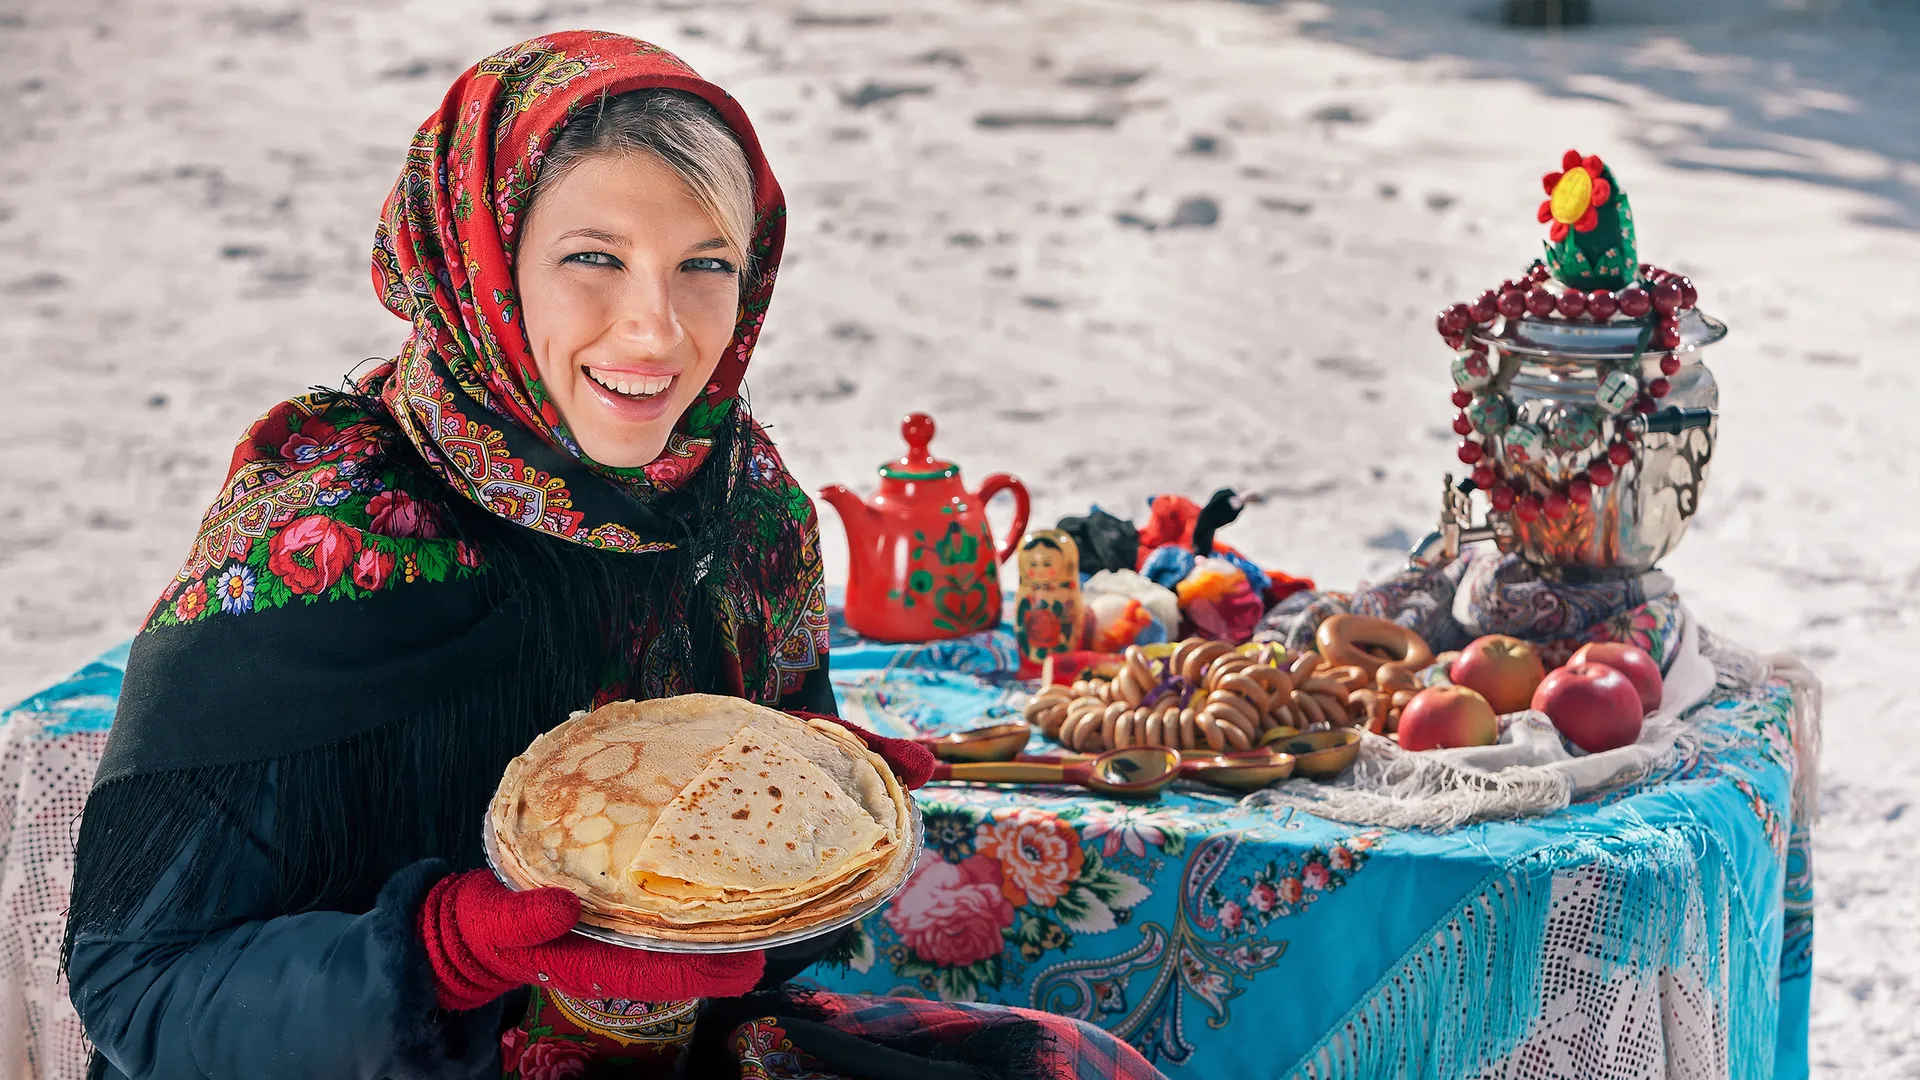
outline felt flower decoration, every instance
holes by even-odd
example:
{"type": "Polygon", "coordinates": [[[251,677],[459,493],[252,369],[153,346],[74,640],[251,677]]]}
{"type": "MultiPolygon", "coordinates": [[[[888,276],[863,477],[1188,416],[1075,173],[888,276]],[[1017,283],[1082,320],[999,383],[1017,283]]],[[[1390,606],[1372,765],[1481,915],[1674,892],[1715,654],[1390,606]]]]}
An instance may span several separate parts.
{"type": "Polygon", "coordinates": [[[1607,203],[1612,195],[1611,185],[1603,177],[1604,165],[1598,156],[1583,157],[1575,150],[1568,150],[1563,157],[1562,171],[1544,174],[1543,185],[1549,197],[1539,205],[1538,220],[1542,223],[1551,222],[1550,237],[1555,244],[1565,239],[1570,229],[1582,233],[1591,232],[1598,224],[1597,208],[1607,203]]]}

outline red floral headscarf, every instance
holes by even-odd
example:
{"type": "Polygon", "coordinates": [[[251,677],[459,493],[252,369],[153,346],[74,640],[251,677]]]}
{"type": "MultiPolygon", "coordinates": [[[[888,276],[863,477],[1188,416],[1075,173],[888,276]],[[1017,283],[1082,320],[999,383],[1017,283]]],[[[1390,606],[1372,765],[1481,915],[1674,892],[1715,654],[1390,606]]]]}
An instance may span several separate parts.
{"type": "Polygon", "coordinates": [[[489,57],[461,75],[416,135],[376,233],[372,278],[386,306],[409,320],[413,331],[397,358],[364,376],[357,389],[382,403],[377,414],[340,395],[307,395],[281,403],[259,420],[237,446],[225,485],[207,514],[186,563],[149,615],[149,630],[287,607],[298,599],[358,600],[401,586],[461,579],[480,570],[480,553],[445,533],[437,492],[415,489],[384,466],[385,448],[404,437],[453,492],[501,518],[570,543],[621,553],[660,553],[682,542],[651,502],[693,480],[728,427],[737,430],[724,480],[731,497],[725,528],[767,574],[719,583],[718,613],[752,698],[771,701],[819,666],[826,648],[827,622],[817,528],[812,504],[736,397],[773,289],[784,232],[784,203],[748,121],[735,100],[654,45],[608,33],[567,32],[534,39],[489,57]],[[584,460],[538,378],[514,290],[514,249],[543,153],[570,118],[607,96],[648,87],[689,91],[711,104],[734,132],[752,169],[756,209],[751,254],[757,273],[741,300],[733,336],[705,391],[677,422],[660,457],[638,469],[615,469],[584,460]]]}
{"type": "MultiPolygon", "coordinates": [[[[407,435],[454,489],[503,518],[571,541],[609,550],[644,551],[668,546],[620,521],[638,500],[680,487],[702,465],[736,397],[772,292],[784,237],[785,201],[739,103],[674,56],[646,42],[611,33],[574,31],[542,36],[490,56],[459,77],[415,137],[376,234],[372,280],[385,305],[413,325],[412,335],[380,393],[407,435]],[[758,273],[740,304],[734,335],[703,394],[679,421],[661,456],[640,469],[614,469],[584,459],[540,381],[520,316],[513,271],[519,232],[545,150],[569,120],[604,96],[653,88],[687,91],[712,104],[742,145],[753,175],[755,214],[751,256],[758,273]]],[[[783,467],[761,482],[793,484],[783,467]]]]}

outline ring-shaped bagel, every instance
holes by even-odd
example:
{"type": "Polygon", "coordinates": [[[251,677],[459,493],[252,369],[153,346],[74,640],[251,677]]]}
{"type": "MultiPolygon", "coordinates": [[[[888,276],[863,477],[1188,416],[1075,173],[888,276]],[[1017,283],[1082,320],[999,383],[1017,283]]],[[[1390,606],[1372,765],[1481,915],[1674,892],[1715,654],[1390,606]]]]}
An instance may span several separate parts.
{"type": "Polygon", "coordinates": [[[1195,716],[1195,728],[1197,733],[1205,738],[1208,747],[1216,751],[1224,751],[1227,747],[1226,736],[1212,716],[1203,712],[1195,716]]]}
{"type": "Polygon", "coordinates": [[[1215,727],[1221,734],[1229,749],[1236,750],[1250,750],[1253,746],[1253,735],[1249,734],[1245,728],[1228,721],[1216,719],[1215,727]]]}
{"type": "Polygon", "coordinates": [[[1315,669],[1321,665],[1322,657],[1318,652],[1308,651],[1293,659],[1288,670],[1289,676],[1296,686],[1310,678],[1315,669]]]}
{"type": "Polygon", "coordinates": [[[1247,701],[1256,717],[1267,712],[1270,706],[1270,697],[1266,687],[1262,682],[1249,677],[1242,673],[1235,673],[1219,680],[1217,690],[1238,694],[1247,701]]]}
{"type": "Polygon", "coordinates": [[[1232,651],[1230,646],[1218,641],[1206,641],[1189,653],[1180,673],[1191,683],[1199,683],[1203,680],[1207,667],[1215,660],[1226,655],[1232,651]]]}
{"type": "Polygon", "coordinates": [[[1365,670],[1370,678],[1385,662],[1421,667],[1432,662],[1433,655],[1427,643],[1410,629],[1383,619],[1351,614],[1340,614],[1323,621],[1316,632],[1316,649],[1330,666],[1356,666],[1365,670]],[[1386,656],[1377,655],[1369,649],[1377,649],[1386,656]]]}
{"type": "Polygon", "coordinates": [[[1336,665],[1321,670],[1316,673],[1317,678],[1338,682],[1350,691],[1373,685],[1374,673],[1356,665],[1336,665]]]}
{"type": "Polygon", "coordinates": [[[1381,690],[1390,692],[1404,690],[1418,691],[1421,687],[1416,675],[1425,665],[1389,662],[1382,664],[1375,674],[1376,684],[1381,690]]]}
{"type": "Polygon", "coordinates": [[[1141,697],[1152,690],[1160,681],[1152,663],[1141,648],[1137,645],[1126,648],[1124,672],[1129,673],[1141,697]]]}

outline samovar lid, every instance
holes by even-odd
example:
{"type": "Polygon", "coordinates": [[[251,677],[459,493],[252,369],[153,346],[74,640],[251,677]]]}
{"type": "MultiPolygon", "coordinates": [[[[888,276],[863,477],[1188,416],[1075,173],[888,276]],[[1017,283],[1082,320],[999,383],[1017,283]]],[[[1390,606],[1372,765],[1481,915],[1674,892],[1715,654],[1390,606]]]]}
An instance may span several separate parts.
{"type": "Polygon", "coordinates": [[[1680,344],[1671,350],[1644,343],[1650,327],[1634,322],[1588,323],[1524,316],[1497,321],[1472,336],[1492,348],[1519,356],[1579,360],[1629,360],[1637,354],[1690,352],[1723,339],[1729,331],[1725,324],[1693,307],[1679,314],[1680,344]]]}

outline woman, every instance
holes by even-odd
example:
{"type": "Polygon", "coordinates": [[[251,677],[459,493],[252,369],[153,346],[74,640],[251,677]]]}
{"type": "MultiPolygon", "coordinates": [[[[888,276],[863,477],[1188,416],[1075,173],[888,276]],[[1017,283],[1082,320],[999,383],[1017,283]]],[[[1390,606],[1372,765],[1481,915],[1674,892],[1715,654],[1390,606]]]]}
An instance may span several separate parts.
{"type": "MultiPolygon", "coordinates": [[[[698,691],[730,693],[795,711],[830,713],[821,570],[812,508],[737,395],[777,272],[785,221],[782,197],[739,105],[668,53],[619,35],[567,32],[490,56],[460,78],[416,137],[377,232],[373,281],[386,305],[413,325],[404,351],[344,393],[317,393],[278,405],[248,431],[181,573],[160,598],[133,650],[116,724],[81,830],[66,950],[74,1003],[98,1049],[95,1076],[321,1078],[500,1076],[503,1031],[524,1013],[542,1024],[507,1038],[508,1067],[536,1073],[525,1038],[572,1016],[570,1060],[645,1066],[682,1055],[693,1009],[657,1003],[738,996],[798,971],[808,957],[652,955],[571,936],[580,902],[564,889],[510,894],[480,864],[481,815],[506,761],[573,710],[611,700],[698,691]],[[629,1040],[594,1027],[592,1000],[644,1001],[667,1035],[629,1040]]],[[[764,1021],[785,1032],[827,1030],[825,1058],[873,1049],[861,1036],[891,1030],[846,998],[806,1004],[784,997],[707,1010],[725,1022],[706,1051],[766,1070],[764,1021]]],[[[973,1018],[974,1045],[1037,1067],[1040,1020],[991,1027],[973,1018]]],[[[932,758],[913,744],[866,737],[911,787],[926,780],[932,758]]]]}

